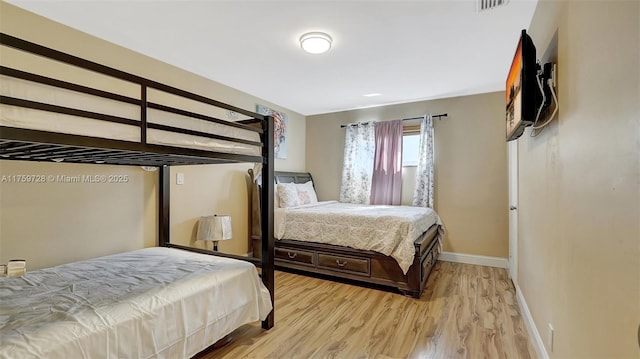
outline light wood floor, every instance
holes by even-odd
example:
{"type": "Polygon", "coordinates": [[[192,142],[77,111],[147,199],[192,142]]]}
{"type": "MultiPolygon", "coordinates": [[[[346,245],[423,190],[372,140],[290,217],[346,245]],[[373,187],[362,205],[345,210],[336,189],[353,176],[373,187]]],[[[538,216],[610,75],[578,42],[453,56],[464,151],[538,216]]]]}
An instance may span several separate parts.
{"type": "Polygon", "coordinates": [[[275,327],[268,331],[262,330],[258,324],[245,326],[235,331],[231,342],[220,348],[201,353],[197,359],[235,358],[371,358],[379,359],[402,358],[535,358],[535,352],[531,344],[515,298],[515,291],[506,271],[502,269],[438,261],[428,281],[427,287],[419,300],[405,297],[399,294],[283,272],[276,271],[275,314],[275,327]]]}

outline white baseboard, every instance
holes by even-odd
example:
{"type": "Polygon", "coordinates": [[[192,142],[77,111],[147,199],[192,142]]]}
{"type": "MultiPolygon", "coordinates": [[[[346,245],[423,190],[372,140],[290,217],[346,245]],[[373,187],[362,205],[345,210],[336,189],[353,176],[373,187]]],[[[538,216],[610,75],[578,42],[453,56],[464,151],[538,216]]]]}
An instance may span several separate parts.
{"type": "Polygon", "coordinates": [[[529,310],[528,306],[520,289],[516,283],[515,287],[516,291],[516,295],[520,310],[529,333],[529,337],[532,338],[532,343],[539,359],[549,359],[549,356],[544,345],[544,343],[541,337],[529,310]]]}
{"type": "Polygon", "coordinates": [[[508,268],[508,262],[507,258],[494,257],[475,255],[459,253],[449,252],[441,252],[439,256],[438,255],[438,260],[461,263],[479,265],[502,268],[508,268]]]}

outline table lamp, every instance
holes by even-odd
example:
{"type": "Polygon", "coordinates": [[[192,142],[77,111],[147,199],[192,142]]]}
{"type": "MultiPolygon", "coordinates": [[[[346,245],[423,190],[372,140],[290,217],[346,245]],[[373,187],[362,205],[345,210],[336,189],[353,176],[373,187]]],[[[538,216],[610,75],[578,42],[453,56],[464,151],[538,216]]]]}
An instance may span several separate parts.
{"type": "Polygon", "coordinates": [[[213,241],[213,251],[218,251],[218,241],[223,240],[232,239],[232,232],[231,217],[227,215],[214,215],[212,216],[206,216],[200,217],[197,233],[197,239],[205,241],[213,241]]]}

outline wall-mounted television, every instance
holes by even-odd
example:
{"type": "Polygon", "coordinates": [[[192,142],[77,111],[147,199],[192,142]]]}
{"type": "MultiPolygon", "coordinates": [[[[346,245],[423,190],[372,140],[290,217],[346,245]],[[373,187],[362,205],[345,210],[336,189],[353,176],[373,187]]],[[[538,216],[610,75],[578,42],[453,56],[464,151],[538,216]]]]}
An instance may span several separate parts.
{"type": "Polygon", "coordinates": [[[521,136],[527,126],[531,125],[536,121],[537,112],[542,101],[542,97],[537,80],[538,66],[536,56],[536,49],[531,38],[527,34],[523,29],[521,35],[506,81],[506,138],[508,142],[521,136]]]}

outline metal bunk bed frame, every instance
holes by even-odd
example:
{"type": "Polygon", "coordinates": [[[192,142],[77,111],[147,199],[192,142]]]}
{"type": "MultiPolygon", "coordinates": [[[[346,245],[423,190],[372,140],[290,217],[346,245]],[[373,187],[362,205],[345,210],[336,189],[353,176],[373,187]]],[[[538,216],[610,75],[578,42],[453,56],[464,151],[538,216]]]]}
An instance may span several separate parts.
{"type": "MultiPolygon", "coordinates": [[[[273,209],[274,155],[273,118],[255,113],[202,96],[37,44],[0,32],[0,45],[8,47],[129,82],[140,85],[140,98],[133,98],[0,65],[0,75],[11,77],[139,106],[141,119],[136,120],[0,95],[0,104],[15,106],[139,127],[141,142],[134,142],[4,126],[0,126],[0,160],[41,161],[56,161],[63,157],[65,163],[89,163],[119,165],[154,166],[159,168],[158,245],[249,261],[261,269],[261,277],[271,296],[272,304],[274,300],[274,253],[273,226],[273,209]],[[266,205],[262,209],[261,217],[268,220],[262,220],[262,254],[261,259],[208,251],[170,243],[170,165],[237,163],[242,162],[262,163],[262,175],[265,180],[261,199],[266,205]],[[261,156],[244,155],[153,144],[147,143],[147,128],[257,146],[261,146],[261,156]],[[154,109],[259,133],[261,142],[256,142],[147,122],[147,109],[154,109]],[[153,89],[248,116],[248,120],[232,122],[147,101],[147,89],[153,89]]],[[[271,329],[274,324],[274,310],[262,323],[263,329],[271,329]]]]}

